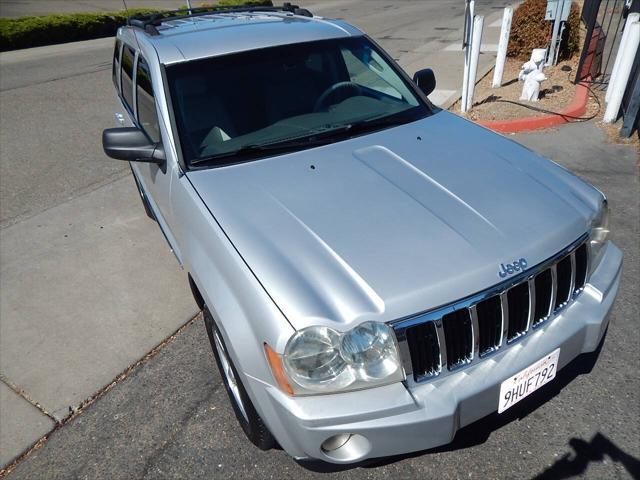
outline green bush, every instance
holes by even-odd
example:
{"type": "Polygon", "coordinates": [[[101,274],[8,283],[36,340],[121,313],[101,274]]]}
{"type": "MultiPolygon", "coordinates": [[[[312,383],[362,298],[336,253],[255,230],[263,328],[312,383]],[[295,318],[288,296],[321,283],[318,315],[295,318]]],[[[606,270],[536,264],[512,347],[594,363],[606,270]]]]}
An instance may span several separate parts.
{"type": "MultiPolygon", "coordinates": [[[[529,60],[533,48],[543,48],[547,46],[551,38],[553,22],[544,20],[547,0],[526,0],[514,11],[507,53],[508,56],[523,60],[529,60]]],[[[562,42],[560,46],[559,58],[567,59],[580,49],[579,40],[580,18],[578,5],[574,2],[571,6],[569,17],[566,24],[562,42]]]]}
{"type": "MultiPolygon", "coordinates": [[[[126,11],[103,13],[84,13],[38,16],[31,16],[16,18],[0,18],[0,51],[3,51],[84,40],[106,37],[115,35],[117,28],[125,24],[128,16],[153,13],[158,10],[146,9],[130,9],[126,11]]],[[[272,5],[271,0],[220,0],[217,4],[225,6],[238,5],[272,5]]]]}

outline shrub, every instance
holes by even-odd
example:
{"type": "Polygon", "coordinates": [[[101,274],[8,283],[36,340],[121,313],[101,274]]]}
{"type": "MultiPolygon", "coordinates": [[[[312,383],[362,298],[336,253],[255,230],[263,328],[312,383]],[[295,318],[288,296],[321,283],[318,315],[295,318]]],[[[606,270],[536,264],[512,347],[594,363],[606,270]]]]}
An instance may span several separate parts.
{"type": "MultiPolygon", "coordinates": [[[[553,22],[544,20],[547,0],[526,0],[514,11],[507,55],[518,59],[529,60],[532,49],[547,47],[551,39],[553,22]]],[[[570,58],[579,48],[580,13],[578,5],[574,2],[571,6],[569,17],[566,23],[562,41],[560,47],[559,58],[564,59],[570,58]]]]}
{"type": "Polygon", "coordinates": [[[130,10],[127,15],[124,11],[107,13],[85,13],[58,15],[34,16],[15,18],[0,18],[0,51],[9,50],[98,38],[114,35],[118,27],[126,23],[128,14],[139,14],[152,13],[154,10],[130,10]]]}
{"type": "MultiPolygon", "coordinates": [[[[157,11],[152,9],[130,9],[126,11],[103,13],[84,13],[38,16],[31,16],[16,18],[0,18],[0,51],[4,51],[46,45],[92,39],[113,36],[119,27],[125,24],[128,16],[139,14],[148,14],[157,11]]],[[[221,0],[217,3],[225,6],[246,4],[255,5],[272,5],[271,0],[221,0]]]]}

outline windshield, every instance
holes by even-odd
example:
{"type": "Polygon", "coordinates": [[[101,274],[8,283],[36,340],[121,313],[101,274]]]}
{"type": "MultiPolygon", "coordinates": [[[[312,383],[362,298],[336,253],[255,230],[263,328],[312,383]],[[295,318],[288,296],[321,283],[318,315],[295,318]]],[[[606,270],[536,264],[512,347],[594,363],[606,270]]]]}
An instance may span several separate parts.
{"type": "Polygon", "coordinates": [[[292,151],[334,141],[361,133],[411,121],[426,116],[430,111],[392,66],[364,36],[275,47],[187,62],[167,67],[167,76],[184,157],[189,165],[222,165],[266,155],[264,151],[292,151]]]}

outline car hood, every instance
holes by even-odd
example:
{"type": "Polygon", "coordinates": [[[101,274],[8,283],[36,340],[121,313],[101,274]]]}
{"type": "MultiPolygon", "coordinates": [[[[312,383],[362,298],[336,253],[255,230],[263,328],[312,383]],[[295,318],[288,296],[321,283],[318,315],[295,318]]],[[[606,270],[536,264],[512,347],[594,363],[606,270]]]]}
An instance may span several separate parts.
{"type": "Polygon", "coordinates": [[[530,267],[542,262],[585,234],[602,197],[598,191],[554,163],[540,157],[520,145],[445,111],[418,121],[379,132],[304,151],[236,165],[186,173],[190,181],[262,285],[295,328],[322,323],[343,330],[365,320],[391,321],[446,304],[499,283],[499,264],[525,258],[530,267]]]}

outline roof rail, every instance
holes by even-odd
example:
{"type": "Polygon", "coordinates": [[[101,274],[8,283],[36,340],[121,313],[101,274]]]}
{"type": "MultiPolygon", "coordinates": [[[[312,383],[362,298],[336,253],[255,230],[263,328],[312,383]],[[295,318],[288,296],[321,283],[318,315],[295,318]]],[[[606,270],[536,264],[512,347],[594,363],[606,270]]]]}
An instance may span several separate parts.
{"type": "Polygon", "coordinates": [[[157,27],[161,25],[163,21],[190,18],[216,13],[268,12],[288,12],[297,15],[312,17],[313,15],[310,11],[288,2],[286,2],[281,6],[220,6],[208,7],[186,8],[143,15],[135,15],[128,17],[127,22],[128,25],[142,29],[151,35],[159,35],[157,27]]]}

